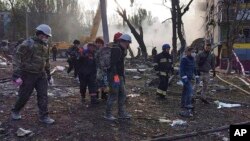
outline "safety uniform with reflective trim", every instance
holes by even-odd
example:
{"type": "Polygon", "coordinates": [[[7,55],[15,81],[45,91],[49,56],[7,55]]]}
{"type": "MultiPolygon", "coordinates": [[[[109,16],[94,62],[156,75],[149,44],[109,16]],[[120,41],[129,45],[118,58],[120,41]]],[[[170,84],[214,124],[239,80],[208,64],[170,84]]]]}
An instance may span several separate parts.
{"type": "Polygon", "coordinates": [[[166,94],[166,93],[168,86],[168,80],[169,76],[168,75],[170,72],[173,73],[173,58],[170,54],[166,52],[163,52],[161,53],[156,56],[155,55],[154,62],[154,66],[155,72],[156,70],[159,77],[160,81],[159,85],[157,89],[157,94],[159,94],[165,96],[166,94]]]}

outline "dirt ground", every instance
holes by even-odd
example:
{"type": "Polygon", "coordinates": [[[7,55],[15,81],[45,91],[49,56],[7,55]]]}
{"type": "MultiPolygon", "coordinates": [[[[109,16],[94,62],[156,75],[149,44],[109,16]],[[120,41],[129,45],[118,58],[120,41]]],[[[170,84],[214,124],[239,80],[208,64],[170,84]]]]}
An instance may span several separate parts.
{"type": "MultiPolygon", "coordinates": [[[[210,104],[206,104],[196,98],[195,105],[194,116],[190,118],[184,118],[179,116],[180,108],[180,99],[182,87],[176,84],[177,76],[173,81],[168,93],[166,100],[160,100],[155,96],[156,88],[146,85],[146,81],[152,79],[153,75],[149,73],[141,74],[128,73],[126,80],[126,89],[128,96],[126,103],[127,111],[133,115],[133,118],[129,120],[119,120],[112,122],[104,120],[103,116],[105,109],[105,101],[101,101],[100,105],[91,106],[88,99],[84,104],[81,104],[78,83],[72,78],[73,74],[68,75],[65,71],[56,71],[53,75],[54,81],[54,85],[49,87],[49,108],[50,116],[56,120],[55,125],[45,125],[38,122],[38,111],[36,97],[34,93],[21,113],[22,115],[22,120],[14,121],[10,119],[10,112],[11,108],[15,102],[18,89],[9,82],[0,83],[0,140],[6,141],[25,140],[57,140],[61,141],[65,140],[76,141],[126,141],[149,140],[161,136],[169,136],[216,128],[223,126],[241,122],[249,121],[250,115],[250,96],[228,85],[216,78],[210,83],[210,90],[215,90],[217,85],[224,87],[223,90],[209,91],[210,104]],[[232,108],[224,108],[218,109],[216,104],[214,104],[213,100],[218,100],[224,102],[230,101],[236,103],[242,103],[242,107],[232,108]],[[23,128],[27,130],[31,130],[33,134],[23,137],[17,137],[16,132],[19,128],[23,128]],[[185,125],[171,126],[171,121],[178,119],[188,122],[185,125]],[[141,79],[133,79],[135,75],[141,76],[141,79]],[[159,119],[165,119],[165,122],[160,122],[159,119]],[[130,94],[140,94],[138,95],[128,95],[130,94]]],[[[218,132],[182,139],[183,140],[214,140],[229,140],[229,134],[228,130],[223,130],[218,132]]],[[[245,86],[235,75],[226,76],[222,74],[218,74],[223,78],[243,88],[250,92],[250,88],[245,86]]],[[[11,66],[1,66],[0,71],[0,79],[11,77],[11,66]]],[[[52,62],[52,68],[56,66],[66,66],[66,60],[60,60],[56,62],[52,62]]],[[[114,108],[114,115],[117,115],[117,105],[114,108]]]]}

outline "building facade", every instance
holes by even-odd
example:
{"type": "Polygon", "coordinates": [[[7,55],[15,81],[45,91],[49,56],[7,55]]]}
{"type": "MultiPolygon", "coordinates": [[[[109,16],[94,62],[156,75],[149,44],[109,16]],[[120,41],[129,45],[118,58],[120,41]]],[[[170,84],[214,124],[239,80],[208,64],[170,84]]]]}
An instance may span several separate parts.
{"type": "MultiPolygon", "coordinates": [[[[205,26],[206,30],[205,36],[207,39],[211,39],[211,41],[215,46],[215,53],[218,57],[219,63],[222,69],[226,68],[227,64],[227,59],[229,58],[228,49],[226,45],[228,35],[230,35],[230,40],[234,40],[233,50],[239,58],[246,70],[250,71],[250,55],[246,55],[250,53],[250,0],[206,0],[206,20],[205,26]]],[[[239,66],[236,61],[234,56],[233,68],[237,68],[239,66]]]]}

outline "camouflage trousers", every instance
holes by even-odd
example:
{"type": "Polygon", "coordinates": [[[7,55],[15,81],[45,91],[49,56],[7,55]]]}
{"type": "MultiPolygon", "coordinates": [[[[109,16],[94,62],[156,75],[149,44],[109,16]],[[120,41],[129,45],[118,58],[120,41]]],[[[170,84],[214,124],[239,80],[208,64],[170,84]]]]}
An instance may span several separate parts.
{"type": "Polygon", "coordinates": [[[45,73],[34,74],[34,73],[23,72],[21,77],[23,81],[22,85],[20,87],[18,93],[18,97],[13,109],[11,110],[14,112],[19,112],[25,105],[29,99],[34,89],[36,89],[37,95],[37,102],[39,110],[39,113],[40,117],[43,117],[48,115],[48,107],[47,109],[48,101],[48,92],[47,94],[48,86],[47,77],[45,73]]]}
{"type": "Polygon", "coordinates": [[[205,98],[207,94],[208,90],[208,85],[210,78],[210,76],[208,72],[201,72],[200,79],[201,77],[201,80],[203,83],[201,94],[202,97],[205,98]]]}
{"type": "Polygon", "coordinates": [[[113,106],[116,100],[118,99],[118,114],[122,114],[125,113],[125,105],[126,95],[124,81],[124,77],[120,76],[119,79],[120,77],[120,85],[118,86],[117,87],[111,84],[110,86],[111,90],[110,95],[109,93],[107,102],[106,111],[106,115],[108,115],[108,116],[112,114],[112,112],[113,106]]]}

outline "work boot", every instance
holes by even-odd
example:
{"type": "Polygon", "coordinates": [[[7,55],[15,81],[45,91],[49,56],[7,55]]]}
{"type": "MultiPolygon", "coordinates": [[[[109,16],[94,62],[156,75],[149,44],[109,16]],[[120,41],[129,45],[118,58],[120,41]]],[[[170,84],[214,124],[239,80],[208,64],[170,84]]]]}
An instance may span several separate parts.
{"type": "Polygon", "coordinates": [[[105,114],[104,117],[104,119],[111,121],[113,121],[117,119],[117,117],[116,119],[113,115],[109,114],[105,114]]]}
{"type": "Polygon", "coordinates": [[[193,115],[191,111],[192,110],[183,110],[185,111],[181,111],[180,114],[179,112],[180,116],[185,117],[193,117],[193,115]]]}
{"type": "Polygon", "coordinates": [[[185,106],[186,109],[194,109],[194,106],[190,104],[190,105],[185,106]]]}
{"type": "Polygon", "coordinates": [[[118,116],[118,118],[123,119],[129,119],[133,116],[132,115],[126,112],[122,112],[124,113],[119,113],[118,116]]]}
{"type": "Polygon", "coordinates": [[[40,120],[40,122],[47,124],[52,124],[56,121],[48,116],[44,116],[46,117],[42,117],[38,120],[40,120]]]}
{"type": "Polygon", "coordinates": [[[21,118],[21,116],[19,112],[13,112],[12,110],[11,115],[12,119],[15,120],[20,120],[21,118]]]}

